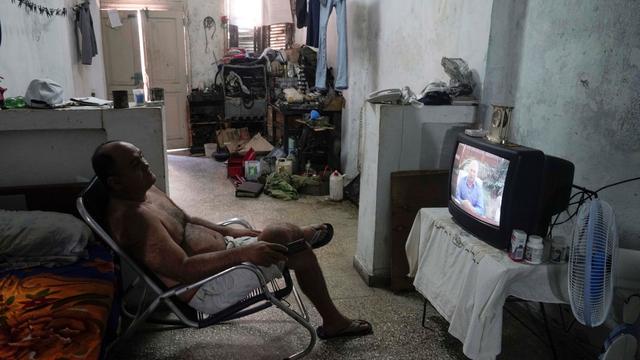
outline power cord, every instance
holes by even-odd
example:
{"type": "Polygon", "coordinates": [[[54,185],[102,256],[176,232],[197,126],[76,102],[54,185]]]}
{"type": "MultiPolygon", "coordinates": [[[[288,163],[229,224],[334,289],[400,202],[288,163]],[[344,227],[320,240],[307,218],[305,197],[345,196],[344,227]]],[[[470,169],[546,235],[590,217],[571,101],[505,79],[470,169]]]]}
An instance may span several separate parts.
{"type": "Polygon", "coordinates": [[[550,226],[548,236],[551,237],[554,226],[563,224],[569,221],[576,216],[578,212],[582,205],[588,201],[598,197],[599,192],[609,188],[634,181],[640,180],[640,177],[634,177],[606,185],[594,191],[588,189],[584,187],[573,184],[572,187],[576,189],[581,190],[574,194],[570,197],[568,206],[572,206],[577,205],[574,211],[570,212],[568,209],[563,212],[558,213],[550,226]],[[558,222],[561,214],[566,213],[568,217],[562,221],[558,222]],[[573,199],[578,196],[580,196],[579,200],[572,202],[573,199]]]}

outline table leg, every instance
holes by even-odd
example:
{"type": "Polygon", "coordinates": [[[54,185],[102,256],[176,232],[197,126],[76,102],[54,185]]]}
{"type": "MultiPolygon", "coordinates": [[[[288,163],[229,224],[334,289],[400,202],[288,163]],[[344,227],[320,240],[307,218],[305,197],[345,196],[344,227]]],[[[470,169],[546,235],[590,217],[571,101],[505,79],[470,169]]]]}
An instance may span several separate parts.
{"type": "MultiPolygon", "coordinates": [[[[553,340],[551,334],[549,325],[543,303],[539,302],[545,328],[545,332],[547,337],[548,344],[547,345],[551,348],[554,360],[558,359],[557,358],[557,354],[553,340]]],[[[504,305],[504,310],[510,315],[524,327],[528,330],[542,342],[545,343],[545,341],[539,333],[539,332],[534,330],[531,326],[517,316],[508,308],[504,305]]],[[[510,297],[511,298],[506,299],[506,302],[526,302],[526,300],[518,299],[510,297]]]]}
{"type": "Polygon", "coordinates": [[[427,300],[425,297],[423,305],[422,324],[422,326],[425,328],[427,328],[425,324],[426,316],[427,300]]]}
{"type": "Polygon", "coordinates": [[[557,354],[556,350],[551,334],[546,313],[543,302],[540,302],[540,307],[544,323],[547,336],[553,355],[553,360],[557,359],[557,354]]]}

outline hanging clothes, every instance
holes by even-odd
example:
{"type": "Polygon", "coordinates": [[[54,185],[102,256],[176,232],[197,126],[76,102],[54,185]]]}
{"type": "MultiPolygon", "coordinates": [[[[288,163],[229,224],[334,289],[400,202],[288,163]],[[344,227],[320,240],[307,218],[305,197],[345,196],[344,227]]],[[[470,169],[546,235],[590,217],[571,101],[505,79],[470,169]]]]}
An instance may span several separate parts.
{"type": "Polygon", "coordinates": [[[317,48],[319,45],[319,41],[320,11],[320,0],[309,0],[308,12],[307,17],[307,34],[306,45],[311,46],[317,48]]]}
{"type": "Polygon", "coordinates": [[[348,89],[348,64],[347,41],[347,25],[346,0],[315,0],[322,1],[323,5],[320,8],[319,45],[315,86],[319,89],[326,89],[327,65],[327,29],[330,16],[334,7],[336,10],[336,18],[338,39],[337,58],[337,74],[335,84],[336,90],[344,90],[348,89]]]}
{"type": "Polygon", "coordinates": [[[80,44],[81,60],[82,64],[88,65],[92,65],[92,58],[98,54],[98,47],[93,26],[93,22],[90,10],[90,6],[88,2],[85,2],[78,6],[76,12],[76,25],[80,33],[80,44]]]}
{"type": "Polygon", "coordinates": [[[307,24],[307,0],[296,0],[296,24],[298,29],[304,28],[307,24]]]}

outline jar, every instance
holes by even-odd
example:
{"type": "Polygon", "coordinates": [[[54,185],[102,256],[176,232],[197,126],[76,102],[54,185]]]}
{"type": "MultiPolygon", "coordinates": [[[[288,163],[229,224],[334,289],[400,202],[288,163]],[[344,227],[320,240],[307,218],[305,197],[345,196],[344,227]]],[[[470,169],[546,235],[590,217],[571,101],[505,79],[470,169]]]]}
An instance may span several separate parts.
{"type": "Polygon", "coordinates": [[[567,241],[565,237],[561,236],[554,236],[551,242],[550,257],[550,261],[554,263],[564,263],[566,258],[567,249],[568,249],[567,245],[567,241]]]}
{"type": "Polygon", "coordinates": [[[525,262],[532,264],[541,264],[542,262],[544,247],[541,236],[535,235],[530,235],[527,242],[525,253],[525,262]]]}

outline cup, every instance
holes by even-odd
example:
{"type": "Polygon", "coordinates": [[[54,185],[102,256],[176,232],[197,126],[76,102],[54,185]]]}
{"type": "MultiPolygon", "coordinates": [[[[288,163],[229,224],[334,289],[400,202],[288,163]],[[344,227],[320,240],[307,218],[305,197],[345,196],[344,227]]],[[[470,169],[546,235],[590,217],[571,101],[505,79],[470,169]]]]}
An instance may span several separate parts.
{"type": "Polygon", "coordinates": [[[145,105],[144,104],[144,89],[132,89],[133,94],[136,107],[137,106],[145,105]]]}
{"type": "Polygon", "coordinates": [[[155,87],[150,89],[150,101],[163,101],[164,99],[164,90],[163,88],[159,88],[155,87]]]}
{"type": "Polygon", "coordinates": [[[115,109],[129,108],[128,97],[128,91],[126,90],[114,90],[113,92],[112,90],[113,105],[115,109]]]}

